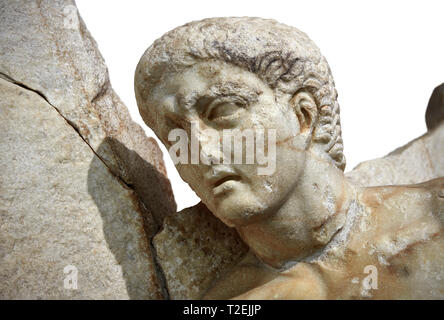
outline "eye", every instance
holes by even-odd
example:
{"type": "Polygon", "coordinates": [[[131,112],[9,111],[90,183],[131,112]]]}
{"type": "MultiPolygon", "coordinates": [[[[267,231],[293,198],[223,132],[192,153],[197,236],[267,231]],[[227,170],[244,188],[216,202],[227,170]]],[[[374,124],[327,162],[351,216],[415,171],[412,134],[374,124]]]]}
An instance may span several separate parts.
{"type": "Polygon", "coordinates": [[[210,120],[214,120],[222,118],[226,118],[231,116],[237,113],[241,107],[233,103],[228,102],[224,102],[216,105],[217,106],[212,107],[208,114],[207,118],[210,120]]]}
{"type": "Polygon", "coordinates": [[[206,114],[206,118],[211,121],[218,122],[223,122],[233,120],[237,118],[240,114],[240,112],[244,111],[246,106],[246,102],[241,99],[237,97],[227,97],[229,98],[218,99],[214,101],[207,107],[206,114]]]}

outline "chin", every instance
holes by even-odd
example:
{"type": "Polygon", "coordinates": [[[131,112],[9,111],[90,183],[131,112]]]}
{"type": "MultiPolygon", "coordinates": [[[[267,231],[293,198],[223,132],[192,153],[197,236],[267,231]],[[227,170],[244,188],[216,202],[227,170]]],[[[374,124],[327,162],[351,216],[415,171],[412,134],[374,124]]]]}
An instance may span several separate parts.
{"type": "Polygon", "coordinates": [[[218,200],[213,213],[223,222],[230,227],[238,227],[243,226],[263,220],[267,217],[267,208],[262,202],[258,201],[254,195],[233,192],[222,199],[218,200]]]}

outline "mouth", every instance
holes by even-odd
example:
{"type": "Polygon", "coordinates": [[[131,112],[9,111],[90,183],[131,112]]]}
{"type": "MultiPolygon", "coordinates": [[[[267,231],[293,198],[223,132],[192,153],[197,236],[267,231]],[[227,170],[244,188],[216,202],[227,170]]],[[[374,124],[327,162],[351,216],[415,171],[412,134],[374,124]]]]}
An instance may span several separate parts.
{"type": "Polygon", "coordinates": [[[231,181],[239,181],[240,179],[240,177],[236,175],[228,175],[218,180],[213,184],[213,188],[216,188],[220,186],[226,182],[231,181]]]}
{"type": "Polygon", "coordinates": [[[235,175],[230,173],[219,173],[218,175],[213,177],[209,182],[213,192],[214,197],[224,195],[231,191],[235,185],[235,184],[241,180],[241,178],[239,175],[235,175]]]}

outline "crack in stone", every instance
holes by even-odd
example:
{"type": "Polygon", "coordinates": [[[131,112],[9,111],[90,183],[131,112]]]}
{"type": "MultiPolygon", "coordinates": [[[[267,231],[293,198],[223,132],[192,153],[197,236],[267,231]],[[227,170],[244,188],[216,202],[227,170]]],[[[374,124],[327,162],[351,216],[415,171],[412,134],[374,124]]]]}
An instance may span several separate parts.
{"type": "MultiPolygon", "coordinates": [[[[64,116],[57,107],[50,103],[47,97],[41,92],[32,88],[21,82],[14,79],[8,75],[0,71],[0,78],[24,89],[35,93],[56,110],[57,113],[65,120],[68,125],[74,129],[82,140],[84,141],[94,154],[125,189],[131,190],[136,196],[138,201],[145,207],[147,207],[140,198],[134,188],[123,180],[123,178],[119,176],[108,166],[103,158],[99,156],[93,148],[82,135],[75,123],[64,116]]],[[[151,250],[152,258],[156,275],[161,291],[163,298],[169,300],[170,298],[167,283],[163,270],[158,260],[156,251],[152,241],[156,233],[151,237],[147,237],[151,250]]],[[[109,87],[109,79],[93,99],[93,102],[105,94],[109,87]]],[[[156,229],[159,229],[159,227],[156,222],[156,229]]],[[[145,233],[147,235],[146,230],[145,233]]]]}
{"type": "Polygon", "coordinates": [[[149,241],[153,258],[155,270],[161,289],[161,292],[165,300],[171,300],[171,299],[168,287],[168,283],[166,279],[165,273],[161,265],[158,260],[157,250],[156,249],[153,242],[155,234],[149,241]]]}
{"type": "Polygon", "coordinates": [[[8,75],[0,71],[0,78],[1,78],[7,81],[25,89],[33,92],[37,94],[47,102],[50,106],[54,108],[57,112],[67,123],[70,126],[75,130],[80,137],[88,146],[94,154],[106,167],[110,171],[112,175],[116,177],[120,183],[124,185],[126,189],[130,189],[134,191],[134,189],[128,184],[119,176],[114,173],[106,163],[101,156],[97,154],[95,150],[92,147],[82,135],[79,130],[75,123],[68,119],[61,113],[59,109],[49,102],[48,98],[41,92],[30,87],[21,82],[17,81],[8,75]]]}

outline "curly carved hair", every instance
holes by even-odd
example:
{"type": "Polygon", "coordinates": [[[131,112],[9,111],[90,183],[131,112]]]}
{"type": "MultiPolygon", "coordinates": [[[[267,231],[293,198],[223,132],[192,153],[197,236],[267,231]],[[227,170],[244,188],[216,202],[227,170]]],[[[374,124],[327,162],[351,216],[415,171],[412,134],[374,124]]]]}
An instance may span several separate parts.
{"type": "Polygon", "coordinates": [[[317,102],[319,114],[313,131],[313,141],[318,142],[337,167],[344,171],[345,165],[345,157],[343,153],[343,141],[341,135],[340,110],[333,78],[327,62],[317,47],[306,34],[295,28],[270,20],[258,18],[242,17],[238,18],[214,18],[188,23],[167,33],[153,43],[143,55],[136,69],[135,80],[136,97],[142,117],[150,125],[156,121],[146,108],[152,89],[168,74],[180,71],[202,60],[217,59],[233,64],[256,74],[274,90],[276,95],[293,95],[301,89],[309,91],[317,102]]]}

